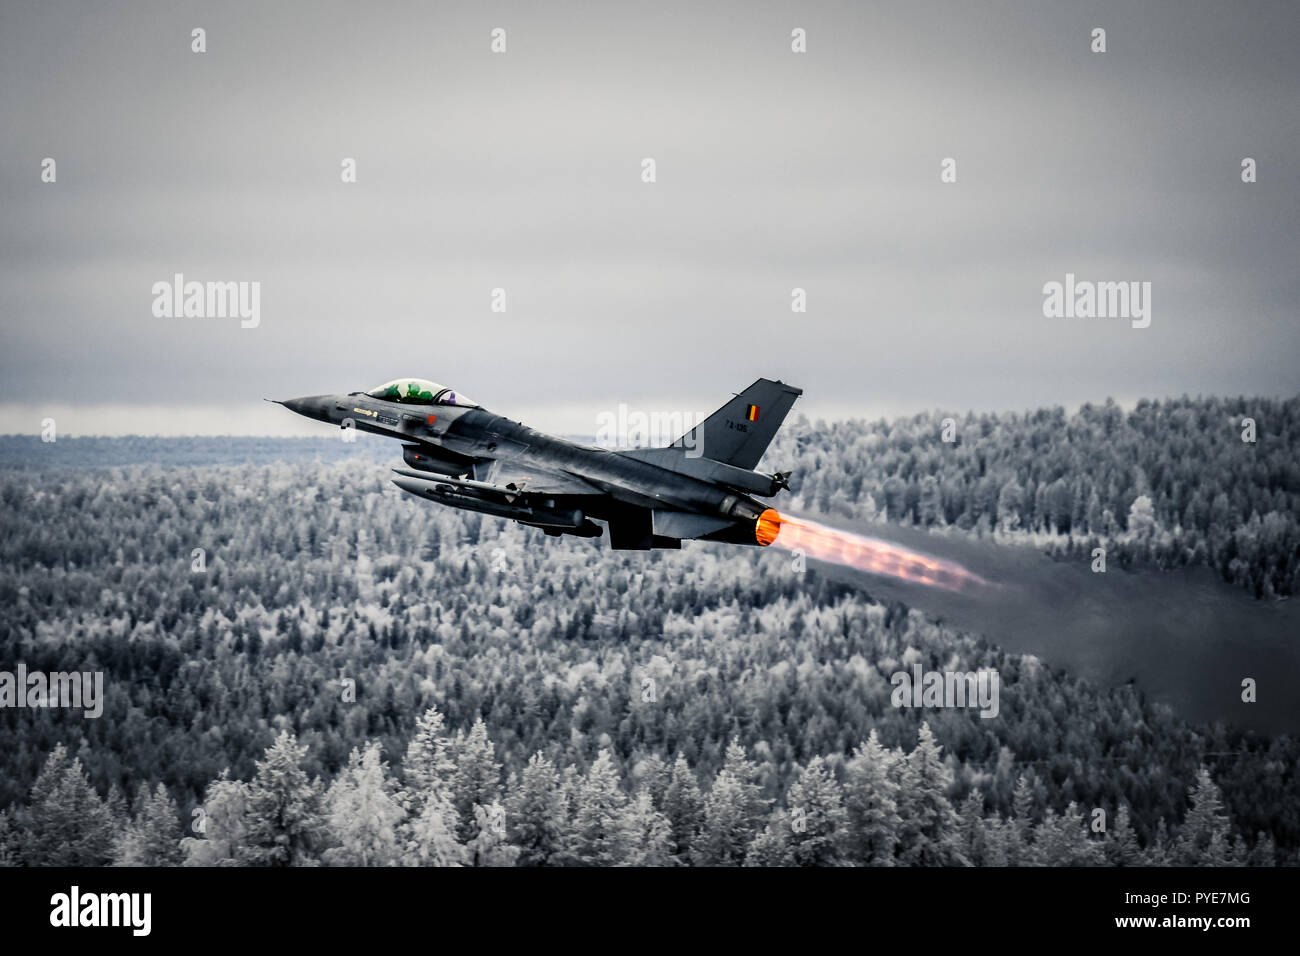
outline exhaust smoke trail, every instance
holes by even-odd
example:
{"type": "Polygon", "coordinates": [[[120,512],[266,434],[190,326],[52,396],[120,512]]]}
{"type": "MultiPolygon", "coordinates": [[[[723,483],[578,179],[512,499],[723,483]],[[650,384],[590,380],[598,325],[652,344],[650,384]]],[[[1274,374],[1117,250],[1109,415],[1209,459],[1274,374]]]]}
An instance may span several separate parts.
{"type": "Polygon", "coordinates": [[[756,534],[760,544],[773,545],[791,551],[801,551],[808,558],[841,565],[872,574],[882,575],[956,592],[966,592],[982,587],[994,587],[990,582],[954,562],[934,557],[881,539],[831,527],[812,520],[781,514],[769,508],[758,519],[756,534]]]}
{"type": "Polygon", "coordinates": [[[756,523],[758,542],[799,549],[822,565],[818,570],[825,578],[859,588],[875,601],[896,601],[950,627],[980,635],[1010,654],[1026,654],[1104,687],[1135,683],[1154,700],[1173,706],[1187,719],[1208,724],[1217,721],[1268,734],[1300,732],[1300,697],[1291,691],[1300,684],[1300,600],[1258,601],[1204,565],[1163,570],[1142,563],[1126,568],[1116,563],[1104,572],[1095,571],[1089,554],[1053,558],[1035,546],[962,533],[938,534],[894,524],[867,524],[849,519],[830,519],[854,529],[836,528],[769,510],[756,523]],[[1244,702],[1242,681],[1252,678],[1261,690],[1254,702],[1244,702]]]}

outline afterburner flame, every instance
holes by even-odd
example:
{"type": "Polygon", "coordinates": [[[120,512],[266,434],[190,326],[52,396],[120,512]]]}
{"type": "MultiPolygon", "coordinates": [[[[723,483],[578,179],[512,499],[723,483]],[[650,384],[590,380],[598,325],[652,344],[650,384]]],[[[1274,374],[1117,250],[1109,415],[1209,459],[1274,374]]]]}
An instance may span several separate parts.
{"type": "Polygon", "coordinates": [[[757,520],[755,533],[758,543],[763,546],[767,546],[773,543],[777,538],[782,526],[782,517],[776,510],[768,508],[764,511],[757,520]]]}
{"type": "Polygon", "coordinates": [[[759,544],[776,546],[792,551],[802,551],[807,557],[851,567],[868,573],[884,575],[953,591],[960,591],[989,582],[953,562],[923,554],[886,541],[826,526],[814,521],[780,514],[769,508],[757,520],[755,533],[759,544]]]}

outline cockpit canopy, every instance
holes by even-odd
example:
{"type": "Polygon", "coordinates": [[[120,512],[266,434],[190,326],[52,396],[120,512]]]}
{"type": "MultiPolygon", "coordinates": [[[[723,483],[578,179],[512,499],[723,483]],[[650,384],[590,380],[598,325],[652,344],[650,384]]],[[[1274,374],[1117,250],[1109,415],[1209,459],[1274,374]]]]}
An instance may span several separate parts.
{"type": "Polygon", "coordinates": [[[365,393],[370,397],[404,404],[423,405],[449,405],[467,407],[479,407],[476,403],[451,389],[430,381],[416,378],[403,378],[390,381],[365,393]]]}

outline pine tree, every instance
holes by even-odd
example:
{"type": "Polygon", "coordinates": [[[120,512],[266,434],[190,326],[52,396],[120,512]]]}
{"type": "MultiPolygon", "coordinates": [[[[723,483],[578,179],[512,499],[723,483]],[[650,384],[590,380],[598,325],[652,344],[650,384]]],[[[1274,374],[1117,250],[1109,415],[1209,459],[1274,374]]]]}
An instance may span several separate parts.
{"type": "Polygon", "coordinates": [[[556,766],[540,752],[533,754],[506,800],[508,834],[512,843],[520,848],[518,865],[531,867],[557,864],[565,850],[568,809],[563,783],[556,766]]]}
{"type": "Polygon", "coordinates": [[[431,707],[417,719],[415,732],[408,744],[402,766],[405,794],[409,800],[408,810],[417,815],[423,808],[420,801],[435,788],[449,789],[456,765],[451,752],[451,743],[446,737],[444,717],[436,707],[431,707]]]}
{"type": "Polygon", "coordinates": [[[0,867],[18,866],[21,862],[21,848],[23,835],[10,810],[0,810],[0,867]]]}
{"type": "Polygon", "coordinates": [[[745,751],[738,738],[733,737],[726,751],[723,769],[728,772],[739,783],[745,822],[752,834],[757,834],[766,821],[771,801],[764,797],[759,766],[748,758],[745,751]]]}
{"type": "Polygon", "coordinates": [[[1162,816],[1158,821],[1156,831],[1146,849],[1143,865],[1152,866],[1168,866],[1172,865],[1173,848],[1170,840],[1167,823],[1162,816]]]}
{"type": "Polygon", "coordinates": [[[115,851],[115,866],[176,866],[182,862],[181,831],[177,805],[160,781],[151,795],[147,784],[140,784],[135,821],[130,821],[116,842],[115,851]]]}
{"type": "Polygon", "coordinates": [[[576,860],[583,865],[610,866],[626,862],[630,849],[630,836],[627,832],[625,810],[627,799],[620,787],[618,774],[608,750],[601,750],[579,787],[573,811],[573,850],[576,860]]]}
{"type": "Polygon", "coordinates": [[[1108,831],[1104,847],[1104,851],[1107,862],[1113,866],[1134,866],[1140,863],[1141,851],[1131,824],[1131,814],[1127,803],[1121,803],[1116,813],[1113,824],[1108,831]]]}
{"type": "Polygon", "coordinates": [[[840,787],[821,757],[814,757],[791,788],[787,799],[791,821],[791,849],[793,864],[801,866],[837,866],[843,859],[842,847],[847,823],[840,787]]]}
{"type": "Polygon", "coordinates": [[[1073,800],[1064,813],[1058,815],[1050,807],[1037,831],[1037,843],[1041,861],[1048,866],[1080,866],[1095,865],[1103,859],[1100,846],[1089,838],[1082,814],[1073,800]]]}
{"type": "Polygon", "coordinates": [[[252,860],[253,853],[248,841],[248,807],[250,796],[248,786],[241,781],[231,781],[227,769],[219,779],[208,785],[201,811],[201,837],[185,837],[180,842],[185,866],[231,866],[242,865],[252,860]]]}
{"type": "Polygon", "coordinates": [[[1189,792],[1190,807],[1173,843],[1171,861],[1172,865],[1189,866],[1227,866],[1235,863],[1230,834],[1231,824],[1224,811],[1219,789],[1213,781],[1207,768],[1203,766],[1198,771],[1196,784],[1189,792]]]}
{"type": "Polygon", "coordinates": [[[901,756],[895,756],[880,745],[875,729],[857,749],[847,766],[847,779],[844,797],[848,824],[847,854],[852,861],[873,866],[892,866],[901,824],[897,810],[898,786],[893,777],[892,769],[901,756]]]}
{"type": "Polygon", "coordinates": [[[132,818],[125,796],[115,780],[111,785],[104,801],[114,832],[121,833],[129,828],[132,818]]]}
{"type": "Polygon", "coordinates": [[[469,861],[475,867],[515,867],[519,854],[519,848],[508,843],[504,809],[499,802],[486,806],[476,804],[473,809],[475,837],[466,848],[469,861]]]}
{"type": "Polygon", "coordinates": [[[248,835],[251,863],[268,866],[306,866],[318,863],[316,855],[324,836],[324,823],[321,813],[321,796],[319,784],[309,780],[301,766],[307,747],[298,745],[295,736],[283,730],[257,765],[257,772],[249,788],[248,813],[248,835]]]}
{"type": "Polygon", "coordinates": [[[1010,532],[1019,529],[1022,522],[1023,490],[1013,477],[1004,484],[1000,491],[997,504],[997,522],[999,530],[1010,532]]]}
{"type": "Polygon", "coordinates": [[[694,858],[699,865],[741,865],[752,841],[761,830],[769,806],[757,782],[759,769],[746,755],[738,740],[734,739],[727,748],[725,761],[704,801],[704,824],[702,833],[694,843],[694,858]]]}
{"type": "Polygon", "coordinates": [[[704,801],[694,773],[688,765],[684,755],[679,752],[672,767],[670,779],[662,800],[662,809],[670,824],[671,830],[672,852],[681,862],[689,859],[693,844],[704,822],[704,801]]]}
{"type": "Polygon", "coordinates": [[[110,813],[103,801],[91,786],[84,772],[79,758],[70,758],[64,745],[59,743],[47,759],[32,788],[30,800],[30,824],[25,855],[27,864],[37,866],[104,866],[110,864],[113,854],[114,835],[110,813]]]}
{"type": "Polygon", "coordinates": [[[754,835],[744,809],[745,799],[741,783],[726,769],[718,773],[704,801],[704,825],[698,837],[692,841],[693,855],[697,865],[741,865],[754,835]]]}
{"type": "Polygon", "coordinates": [[[325,803],[329,832],[333,845],[323,855],[324,863],[334,866],[390,866],[398,864],[401,852],[399,826],[406,814],[393,793],[395,788],[387,773],[387,763],[382,759],[381,745],[376,741],[368,744],[363,753],[354,748],[347,763],[327,792],[325,803]]]}
{"type": "Polygon", "coordinates": [[[671,826],[666,816],[654,807],[652,796],[647,789],[643,789],[627,806],[625,826],[630,841],[626,861],[628,865],[656,867],[674,865],[677,861],[674,856],[671,826]]]}
{"type": "Polygon", "coordinates": [[[468,844],[478,834],[478,825],[474,809],[475,805],[490,806],[500,801],[501,767],[496,758],[494,745],[488,736],[485,724],[480,716],[475,722],[469,734],[458,734],[453,750],[454,769],[451,781],[451,800],[458,814],[457,836],[460,841],[468,844]]]}
{"type": "Polygon", "coordinates": [[[764,828],[751,843],[743,864],[747,867],[786,867],[795,865],[791,844],[791,823],[789,815],[783,810],[778,809],[773,814],[764,828]]]}
{"type": "Polygon", "coordinates": [[[960,815],[960,848],[967,861],[973,866],[988,866],[990,855],[990,839],[984,815],[984,796],[977,786],[972,789],[962,804],[960,815]]]}
{"type": "Polygon", "coordinates": [[[1130,534],[1140,540],[1148,538],[1156,531],[1156,519],[1152,501],[1148,495],[1143,494],[1138,496],[1131,505],[1128,520],[1128,529],[1130,534]]]}
{"type": "Polygon", "coordinates": [[[963,861],[956,845],[958,817],[946,794],[953,781],[952,771],[943,763],[941,747],[937,743],[927,723],[923,722],[920,728],[917,747],[898,764],[899,814],[903,822],[899,845],[899,861],[905,865],[922,866],[960,865],[963,861]]]}
{"type": "Polygon", "coordinates": [[[457,815],[448,798],[435,789],[432,797],[423,801],[422,809],[418,817],[407,819],[399,830],[403,845],[401,860],[407,866],[451,867],[465,865],[469,857],[469,850],[456,839],[457,815]]]}
{"type": "Polygon", "coordinates": [[[983,863],[978,865],[989,867],[1004,867],[1010,865],[1009,846],[1011,827],[1009,822],[995,814],[984,818],[983,823],[985,835],[985,858],[983,863]]]}
{"type": "Polygon", "coordinates": [[[662,811],[664,797],[671,780],[671,769],[659,754],[652,754],[640,761],[635,775],[640,782],[640,787],[650,795],[655,809],[662,811]]]}
{"type": "Polygon", "coordinates": [[[1013,866],[1036,866],[1041,864],[1035,843],[1035,827],[1033,816],[1035,801],[1033,789],[1026,776],[1022,774],[1018,777],[1013,796],[1013,816],[1007,823],[1007,864],[1013,866]]]}
{"type": "Polygon", "coordinates": [[[460,816],[452,800],[452,787],[456,766],[453,742],[447,737],[443,715],[436,707],[431,707],[417,719],[415,732],[408,744],[402,766],[404,785],[396,798],[407,814],[397,828],[402,863],[411,866],[461,866],[468,860],[468,851],[459,839],[460,816]]]}
{"type": "Polygon", "coordinates": [[[1276,866],[1276,850],[1275,843],[1272,837],[1262,832],[1257,832],[1255,844],[1251,848],[1247,857],[1247,866],[1270,867],[1276,866]]]}

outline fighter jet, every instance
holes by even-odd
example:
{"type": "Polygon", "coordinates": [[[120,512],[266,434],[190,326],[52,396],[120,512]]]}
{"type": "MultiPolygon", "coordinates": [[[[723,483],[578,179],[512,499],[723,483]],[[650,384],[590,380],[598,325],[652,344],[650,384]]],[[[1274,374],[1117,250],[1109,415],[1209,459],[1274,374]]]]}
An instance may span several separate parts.
{"type": "Polygon", "coordinates": [[[781,517],[761,501],[788,487],[790,473],[763,474],[754,470],[802,389],[760,378],[683,436],[665,447],[614,449],[591,446],[544,433],[491,412],[451,388],[418,378],[395,379],[369,391],[311,396],[278,402],[296,413],[320,421],[401,440],[405,468],[395,470],[394,485],[416,497],[462,509],[511,519],[554,536],[600,537],[607,527],[613,550],[678,549],[685,538],[765,546],[777,538],[781,517]]]}

